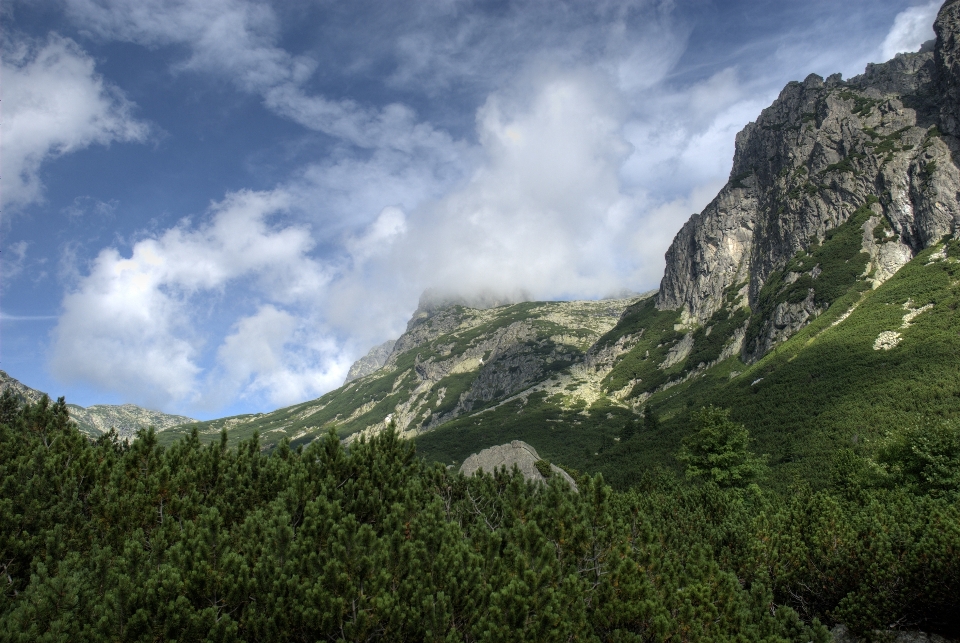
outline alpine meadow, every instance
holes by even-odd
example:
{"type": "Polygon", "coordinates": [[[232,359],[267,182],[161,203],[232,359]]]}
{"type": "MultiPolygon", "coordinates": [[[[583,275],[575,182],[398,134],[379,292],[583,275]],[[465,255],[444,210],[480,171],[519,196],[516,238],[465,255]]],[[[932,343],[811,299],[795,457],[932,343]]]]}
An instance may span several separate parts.
{"type": "MultiPolygon", "coordinates": [[[[960,641],[960,0],[936,6],[934,39],[846,80],[839,74],[792,82],[736,136],[732,170],[714,198],[674,234],[659,289],[587,300],[535,299],[516,290],[427,288],[403,331],[353,364],[342,386],[272,411],[222,416],[155,412],[132,404],[75,405],[55,400],[0,371],[0,642],[117,641],[522,641],[846,643],[865,641],[960,641]]],[[[266,334],[288,322],[276,308],[259,332],[266,334]]],[[[205,63],[194,56],[177,73],[205,63]]],[[[208,380],[233,377],[225,366],[208,380]]],[[[262,90],[268,104],[283,92],[262,90]]]]}

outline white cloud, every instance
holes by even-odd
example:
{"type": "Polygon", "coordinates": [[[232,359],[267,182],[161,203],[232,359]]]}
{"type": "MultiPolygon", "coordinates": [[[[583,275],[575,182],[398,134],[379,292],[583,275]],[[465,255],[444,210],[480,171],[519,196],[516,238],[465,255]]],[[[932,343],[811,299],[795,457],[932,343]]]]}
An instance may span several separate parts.
{"type": "Polygon", "coordinates": [[[941,4],[941,0],[934,0],[925,4],[911,7],[897,14],[894,23],[881,46],[882,58],[885,61],[894,57],[896,53],[917,51],[923,43],[935,37],[932,26],[941,4]]]}
{"type": "Polygon", "coordinates": [[[331,329],[356,339],[355,354],[402,331],[407,316],[423,289],[433,287],[445,292],[543,298],[594,297],[626,289],[645,290],[656,286],[662,273],[664,252],[682,223],[711,200],[726,181],[732,159],[734,134],[759,112],[766,97],[755,98],[730,69],[689,87],[660,89],[633,114],[615,69],[582,68],[573,72],[539,67],[519,76],[512,88],[493,94],[477,112],[477,137],[481,144],[481,160],[470,181],[416,207],[385,208],[377,220],[346,238],[351,260],[343,264],[325,294],[325,317],[331,329]]]}
{"type": "Polygon", "coordinates": [[[4,285],[11,282],[19,276],[23,270],[27,255],[28,248],[30,244],[27,241],[22,240],[5,245],[3,254],[0,257],[0,277],[4,285]]]}
{"type": "Polygon", "coordinates": [[[310,333],[303,320],[287,312],[268,304],[260,307],[255,314],[239,320],[217,351],[218,368],[210,379],[212,390],[225,389],[227,400],[241,390],[242,397],[257,400],[263,395],[271,404],[279,406],[297,403],[340,385],[350,364],[337,344],[329,339],[310,333]]]}
{"type": "Polygon", "coordinates": [[[73,41],[53,34],[42,44],[21,42],[5,46],[2,65],[3,89],[3,121],[0,131],[3,141],[3,198],[5,207],[18,207],[40,200],[43,188],[39,172],[44,161],[79,150],[94,144],[107,145],[114,141],[144,141],[148,135],[150,127],[134,118],[132,105],[119,90],[105,82],[95,71],[94,61],[73,41]]]}
{"type": "Polygon", "coordinates": [[[350,99],[337,100],[304,92],[303,85],[315,71],[317,62],[307,57],[293,55],[277,45],[280,25],[270,5],[240,0],[185,0],[173,3],[162,0],[67,0],[68,11],[76,21],[101,37],[134,42],[148,46],[180,45],[188,50],[188,57],[177,65],[178,69],[222,75],[235,83],[244,91],[261,96],[269,109],[308,128],[334,136],[362,148],[390,148],[408,152],[423,149],[439,153],[455,144],[448,134],[418,121],[413,111],[402,104],[391,104],[381,108],[363,106],[350,99]]]}
{"type": "MultiPolygon", "coordinates": [[[[270,192],[238,192],[211,207],[209,221],[196,227],[186,220],[158,236],[145,238],[134,245],[128,258],[113,248],[103,250],[74,290],[64,297],[62,314],[53,335],[52,366],[55,375],[67,380],[82,380],[151,405],[209,405],[211,393],[202,387],[204,335],[198,328],[214,307],[229,301],[239,283],[241,298],[270,303],[280,316],[280,305],[293,309],[288,315],[307,310],[329,278],[322,266],[309,256],[314,244],[308,229],[292,225],[275,227],[269,221],[289,207],[290,197],[283,189],[270,192]]],[[[221,354],[221,364],[230,374],[247,373],[254,378],[252,383],[235,378],[238,387],[271,388],[256,379],[260,373],[248,365],[254,362],[228,344],[221,354]],[[222,361],[238,355],[238,366],[222,361]]],[[[295,371],[314,383],[300,388],[317,392],[315,386],[327,381],[302,367],[295,371]]],[[[277,364],[262,362],[268,377],[277,378],[277,364]]]]}

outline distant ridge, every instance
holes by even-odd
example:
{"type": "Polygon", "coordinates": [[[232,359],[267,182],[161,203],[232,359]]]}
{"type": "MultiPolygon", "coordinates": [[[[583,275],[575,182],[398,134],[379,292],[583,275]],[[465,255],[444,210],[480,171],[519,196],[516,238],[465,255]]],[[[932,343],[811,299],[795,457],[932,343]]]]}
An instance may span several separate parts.
{"type": "MultiPolygon", "coordinates": [[[[81,430],[91,436],[96,436],[109,432],[112,427],[123,438],[133,437],[138,430],[152,426],[159,432],[183,424],[197,421],[185,416],[173,415],[147,409],[132,404],[116,405],[94,405],[86,408],[72,404],[67,404],[71,419],[75,421],[81,430]]],[[[23,402],[38,403],[47,394],[27,386],[0,370],[0,393],[10,388],[23,402]]]]}

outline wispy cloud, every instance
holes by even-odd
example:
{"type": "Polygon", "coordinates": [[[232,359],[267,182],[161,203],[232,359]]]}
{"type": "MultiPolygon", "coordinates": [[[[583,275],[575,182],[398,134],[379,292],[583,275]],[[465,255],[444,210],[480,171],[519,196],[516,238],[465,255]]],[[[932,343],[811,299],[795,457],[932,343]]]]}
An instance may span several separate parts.
{"type": "Polygon", "coordinates": [[[1,312],[0,313],[0,321],[7,322],[45,321],[51,321],[59,318],[55,315],[13,315],[1,312]]]}
{"type": "Polygon", "coordinates": [[[933,22],[942,3],[940,0],[934,0],[925,4],[908,8],[898,14],[891,29],[881,46],[881,60],[891,59],[896,53],[917,51],[923,43],[935,37],[932,27],[933,22]]]}
{"type": "Polygon", "coordinates": [[[3,139],[4,206],[16,208],[40,200],[44,191],[39,172],[44,161],[96,144],[107,145],[115,141],[144,141],[150,133],[150,126],[134,117],[134,105],[119,91],[96,73],[94,61],[72,40],[52,34],[43,42],[16,40],[4,42],[2,67],[4,116],[0,132],[3,139]]]}

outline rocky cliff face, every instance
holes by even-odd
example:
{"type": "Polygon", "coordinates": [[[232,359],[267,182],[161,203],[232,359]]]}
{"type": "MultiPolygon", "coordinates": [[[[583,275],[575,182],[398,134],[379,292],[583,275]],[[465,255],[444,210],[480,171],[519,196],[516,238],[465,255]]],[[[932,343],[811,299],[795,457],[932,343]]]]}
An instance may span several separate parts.
{"type": "MultiPolygon", "coordinates": [[[[787,85],[776,101],[738,135],[731,179],[704,211],[692,217],[677,235],[667,253],[667,264],[657,301],[659,310],[682,309],[684,322],[693,327],[703,324],[728,303],[732,293],[740,296],[738,305],[758,309],[762,291],[772,274],[783,269],[797,255],[823,243],[829,234],[866,206],[876,215],[864,235],[862,251],[871,258],[866,272],[875,287],[923,249],[960,230],[960,173],[957,162],[960,139],[960,1],[952,0],[944,5],[936,21],[937,42],[914,54],[901,54],[887,63],[869,66],[864,74],[845,82],[837,74],[825,80],[815,75],[787,85]]],[[[803,326],[830,304],[811,287],[810,296],[777,303],[759,323],[763,326],[741,349],[743,357],[752,361],[803,326]]],[[[817,279],[817,266],[796,275],[817,279]]]]}
{"type": "Polygon", "coordinates": [[[373,373],[382,367],[386,362],[393,350],[396,340],[390,340],[374,347],[363,357],[356,362],[351,366],[345,379],[344,384],[373,373]]]}
{"type": "Polygon", "coordinates": [[[957,111],[957,105],[960,105],[960,0],[948,0],[942,7],[934,26],[938,44],[935,53],[936,68],[938,72],[938,93],[942,98],[940,121],[944,131],[954,136],[960,136],[960,116],[957,111]]]}

